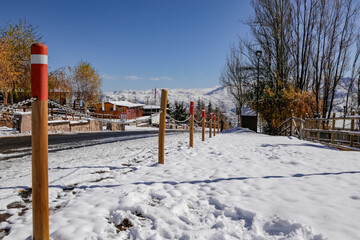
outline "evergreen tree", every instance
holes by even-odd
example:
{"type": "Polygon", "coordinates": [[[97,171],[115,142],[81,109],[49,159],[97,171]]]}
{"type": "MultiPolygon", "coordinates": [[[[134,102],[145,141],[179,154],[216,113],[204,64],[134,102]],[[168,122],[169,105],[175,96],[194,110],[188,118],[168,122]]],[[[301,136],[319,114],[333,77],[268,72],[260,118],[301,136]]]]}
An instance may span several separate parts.
{"type": "Polygon", "coordinates": [[[210,113],[213,112],[213,108],[212,105],[211,100],[210,100],[208,105],[206,113],[207,119],[210,119],[210,113]]]}
{"type": "Polygon", "coordinates": [[[172,108],[170,104],[168,98],[167,101],[167,111],[166,109],[167,115],[170,115],[171,117],[172,108]]]}
{"type": "Polygon", "coordinates": [[[184,102],[179,102],[175,101],[173,111],[172,109],[171,115],[173,118],[179,121],[183,121],[187,118],[188,114],[187,108],[185,107],[184,102]]]}
{"type": "Polygon", "coordinates": [[[205,108],[205,103],[206,102],[202,101],[199,97],[195,104],[195,119],[199,120],[202,119],[202,109],[205,108]]]}

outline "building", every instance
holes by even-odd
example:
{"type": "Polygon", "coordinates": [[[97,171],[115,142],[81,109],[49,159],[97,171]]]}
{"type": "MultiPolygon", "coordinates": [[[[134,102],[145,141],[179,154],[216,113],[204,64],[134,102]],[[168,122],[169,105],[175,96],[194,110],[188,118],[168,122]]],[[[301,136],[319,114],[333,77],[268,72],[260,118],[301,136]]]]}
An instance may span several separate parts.
{"type": "Polygon", "coordinates": [[[242,107],[241,112],[241,127],[246,128],[247,128],[256,132],[257,132],[257,115],[255,111],[254,111],[249,107],[242,107]]]}
{"type": "Polygon", "coordinates": [[[96,104],[94,107],[94,111],[96,114],[100,114],[113,116],[117,116],[117,118],[126,119],[126,120],[141,117],[144,115],[144,104],[137,104],[126,101],[107,101],[107,102],[96,104]]]}
{"type": "Polygon", "coordinates": [[[144,105],[144,114],[142,115],[146,116],[149,116],[156,113],[160,112],[160,108],[161,110],[160,106],[154,105],[144,105]]]}

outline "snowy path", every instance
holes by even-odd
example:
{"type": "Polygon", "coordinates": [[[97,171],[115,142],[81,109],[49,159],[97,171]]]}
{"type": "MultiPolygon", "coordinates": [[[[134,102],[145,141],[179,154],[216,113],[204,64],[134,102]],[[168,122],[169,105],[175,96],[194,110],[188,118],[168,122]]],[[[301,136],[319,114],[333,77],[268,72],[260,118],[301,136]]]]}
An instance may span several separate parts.
{"type": "MultiPolygon", "coordinates": [[[[322,145],[285,137],[274,137],[242,131],[218,135],[202,144],[200,135],[196,132],[195,149],[188,148],[188,134],[182,134],[166,137],[165,165],[157,165],[157,137],[61,151],[49,154],[49,172],[50,234],[53,239],[255,239],[359,239],[360,233],[360,153],[334,150],[322,145]]],[[[2,161],[0,167],[0,214],[8,214],[7,221],[0,222],[0,229],[9,229],[1,233],[9,232],[5,239],[25,239],[32,234],[31,198],[28,191],[19,191],[31,187],[31,157],[24,157],[14,160],[2,161]]]]}

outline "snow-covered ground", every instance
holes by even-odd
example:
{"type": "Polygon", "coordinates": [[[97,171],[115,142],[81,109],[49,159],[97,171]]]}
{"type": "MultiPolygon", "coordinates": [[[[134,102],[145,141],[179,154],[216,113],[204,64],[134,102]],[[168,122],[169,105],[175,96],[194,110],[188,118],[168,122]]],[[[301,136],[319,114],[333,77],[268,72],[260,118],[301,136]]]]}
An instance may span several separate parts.
{"type": "Polygon", "coordinates": [[[14,134],[18,134],[18,130],[17,132],[16,129],[5,127],[0,127],[0,137],[3,136],[10,136],[14,134]]]}
{"type": "MultiPolygon", "coordinates": [[[[254,239],[258,240],[273,239],[360,239],[360,153],[338,151],[322,145],[287,137],[276,137],[263,135],[240,129],[221,134],[202,142],[200,132],[195,133],[195,144],[193,149],[188,147],[188,133],[166,136],[165,165],[157,165],[157,137],[119,142],[49,153],[49,177],[50,235],[52,239],[218,239],[254,239]]],[[[32,232],[32,222],[31,199],[28,189],[31,185],[31,157],[25,157],[17,159],[2,161],[0,165],[0,214],[8,214],[12,216],[0,224],[0,229],[10,228],[10,233],[3,239],[30,239],[32,232]]]]}

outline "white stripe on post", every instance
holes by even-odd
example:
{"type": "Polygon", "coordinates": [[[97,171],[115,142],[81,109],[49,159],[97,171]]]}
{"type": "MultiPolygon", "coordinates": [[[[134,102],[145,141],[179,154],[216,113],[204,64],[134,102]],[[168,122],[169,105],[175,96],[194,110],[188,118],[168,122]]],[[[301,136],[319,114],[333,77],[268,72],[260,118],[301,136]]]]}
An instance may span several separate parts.
{"type": "Polygon", "coordinates": [[[48,55],[38,54],[32,54],[31,57],[31,64],[48,64],[48,55]]]}

